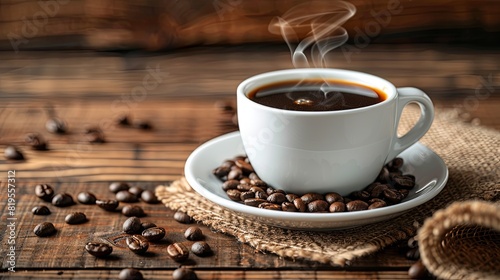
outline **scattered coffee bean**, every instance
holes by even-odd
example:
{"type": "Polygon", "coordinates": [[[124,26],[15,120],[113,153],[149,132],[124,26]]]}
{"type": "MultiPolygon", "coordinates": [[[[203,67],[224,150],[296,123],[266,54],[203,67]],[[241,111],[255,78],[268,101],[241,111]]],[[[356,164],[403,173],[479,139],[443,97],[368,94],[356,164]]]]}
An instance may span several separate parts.
{"type": "Polygon", "coordinates": [[[114,182],[109,185],[109,190],[114,193],[116,194],[118,192],[124,190],[128,190],[130,188],[129,184],[128,184],[124,182],[114,182]]]}
{"type": "Polygon", "coordinates": [[[255,198],[267,200],[268,198],[268,196],[266,192],[262,192],[258,191],[259,192],[255,192],[255,198]]]}
{"type": "Polygon", "coordinates": [[[315,193],[306,193],[300,197],[305,204],[307,204],[313,201],[318,200],[323,200],[323,196],[321,194],[315,193]]]}
{"type": "Polygon", "coordinates": [[[260,204],[259,203],[258,207],[264,209],[279,211],[282,211],[282,209],[281,205],[273,203],[268,202],[264,202],[260,204]]]}
{"type": "Polygon", "coordinates": [[[403,165],[404,164],[404,160],[401,158],[394,158],[394,159],[390,161],[387,165],[388,169],[392,171],[392,170],[396,170],[400,169],[403,165]]]}
{"type": "Polygon", "coordinates": [[[119,205],[119,202],[116,200],[101,200],[97,199],[95,203],[96,203],[97,206],[107,211],[115,211],[119,205]]]}
{"type": "Polygon", "coordinates": [[[80,192],[77,196],[77,200],[82,204],[90,205],[95,204],[96,204],[96,200],[97,200],[95,195],[89,192],[80,192]]]}
{"type": "Polygon", "coordinates": [[[430,276],[428,271],[426,267],[423,264],[421,260],[419,260],[411,266],[408,271],[408,276],[414,279],[426,279],[430,276]]]}
{"type": "Polygon", "coordinates": [[[87,221],[87,218],[85,214],[81,212],[75,212],[68,214],[65,218],[65,222],[68,224],[81,224],[87,221]]]}
{"type": "Polygon", "coordinates": [[[306,205],[301,198],[297,198],[295,199],[294,199],[293,203],[296,208],[299,212],[305,212],[306,210],[306,205]]]}
{"type": "Polygon", "coordinates": [[[51,202],[54,195],[54,191],[50,185],[46,184],[39,184],[35,186],[35,195],[40,198],[44,200],[44,201],[51,202]]]}
{"type": "Polygon", "coordinates": [[[326,201],[322,200],[315,200],[307,204],[308,211],[311,212],[320,212],[327,211],[329,207],[329,205],[326,201]]]}
{"type": "Polygon", "coordinates": [[[379,184],[374,187],[373,188],[370,193],[372,198],[378,198],[382,197],[384,191],[389,188],[389,186],[385,184],[379,184]]]}
{"type": "Polygon", "coordinates": [[[271,203],[280,204],[280,206],[283,202],[287,201],[285,194],[277,192],[275,192],[268,196],[267,201],[271,203]]]}
{"type": "Polygon", "coordinates": [[[16,161],[24,160],[25,158],[22,152],[17,148],[13,146],[7,146],[4,151],[4,155],[6,159],[11,160],[18,160],[16,161]]]}
{"type": "Polygon", "coordinates": [[[293,203],[293,201],[297,198],[299,198],[299,196],[295,194],[289,193],[285,195],[286,198],[288,202],[293,203]]]}
{"type": "Polygon", "coordinates": [[[141,234],[145,238],[149,241],[152,242],[157,242],[159,241],[165,236],[166,232],[164,228],[160,227],[149,227],[151,228],[144,229],[141,234]]]}
{"type": "Polygon", "coordinates": [[[122,214],[128,217],[136,216],[137,217],[141,217],[145,216],[145,212],[144,211],[140,206],[134,205],[127,205],[122,208],[122,214]]]}
{"type": "Polygon", "coordinates": [[[154,223],[150,222],[143,222],[142,221],[141,226],[142,231],[147,229],[150,228],[156,227],[158,226],[154,223]]]}
{"type": "Polygon", "coordinates": [[[121,190],[123,191],[118,191],[115,195],[116,200],[120,202],[125,202],[130,203],[137,202],[138,200],[137,196],[131,193],[127,190],[121,190]]]}
{"type": "Polygon", "coordinates": [[[402,198],[398,193],[397,191],[389,188],[383,191],[383,198],[388,202],[393,203],[397,203],[401,201],[402,199],[402,198]]]}
{"type": "Polygon", "coordinates": [[[378,176],[378,180],[382,183],[386,183],[390,181],[390,175],[389,171],[387,167],[383,167],[381,171],[378,176]]]}
{"type": "Polygon", "coordinates": [[[47,237],[52,235],[56,233],[57,231],[53,224],[49,222],[43,222],[39,224],[34,228],[34,232],[37,236],[42,237],[47,237]]]}
{"type": "Polygon", "coordinates": [[[238,183],[237,189],[242,192],[246,192],[251,190],[250,189],[253,187],[248,183],[243,182],[242,184],[241,180],[239,185],[238,183]]]}
{"type": "Polygon", "coordinates": [[[239,184],[239,182],[240,181],[232,179],[234,180],[229,180],[225,181],[222,185],[222,189],[225,191],[231,190],[232,189],[236,189],[239,184]]]}
{"type": "Polygon", "coordinates": [[[180,262],[182,262],[188,259],[189,255],[189,251],[186,247],[186,246],[181,243],[173,243],[167,247],[167,252],[170,257],[175,261],[180,262]]]}
{"type": "Polygon", "coordinates": [[[400,175],[396,175],[392,177],[392,180],[396,188],[401,189],[410,190],[414,188],[415,184],[415,180],[414,178],[410,176],[400,175]]]}
{"type": "MultiPolygon", "coordinates": [[[[250,178],[248,179],[255,180],[261,180],[255,172],[251,172],[253,173],[250,173],[248,177],[250,178]]],[[[265,182],[264,183],[265,185],[265,182]]],[[[267,184],[266,185],[267,187],[267,184]]]]}
{"type": "Polygon", "coordinates": [[[30,146],[33,150],[37,150],[41,151],[48,150],[48,147],[46,142],[40,134],[36,133],[30,133],[26,135],[25,139],[25,143],[30,146]]]}
{"type": "Polygon", "coordinates": [[[198,241],[198,242],[193,243],[191,247],[191,250],[195,255],[200,256],[207,256],[212,254],[212,251],[210,246],[206,242],[202,241],[198,241]]]}
{"type": "Polygon", "coordinates": [[[147,239],[141,235],[136,234],[126,238],[126,242],[129,249],[133,252],[137,254],[142,254],[146,252],[149,247],[149,243],[147,239]]]}
{"type": "Polygon", "coordinates": [[[244,202],[245,206],[246,205],[257,207],[262,203],[266,203],[267,201],[267,200],[256,198],[249,198],[251,199],[246,199],[244,202]]]}
{"type": "Polygon", "coordinates": [[[335,202],[343,202],[344,200],[344,198],[339,194],[335,192],[331,192],[326,194],[325,195],[325,200],[330,204],[334,203],[335,202]]]}
{"type": "Polygon", "coordinates": [[[350,197],[354,199],[355,200],[361,200],[366,202],[367,201],[370,199],[370,193],[369,193],[366,191],[355,191],[350,194],[350,197]]]}
{"type": "Polygon", "coordinates": [[[183,212],[179,211],[178,211],[174,214],[174,218],[177,222],[185,224],[190,224],[192,222],[192,218],[187,214],[183,212]]]}
{"type": "Polygon", "coordinates": [[[346,211],[346,207],[345,203],[340,201],[335,201],[337,202],[333,202],[329,207],[329,212],[331,213],[344,212],[346,211]]]}
{"type": "Polygon", "coordinates": [[[217,177],[221,179],[226,177],[229,173],[231,171],[230,167],[226,166],[220,166],[212,171],[213,174],[217,177]]]}
{"type": "Polygon", "coordinates": [[[153,191],[149,190],[146,190],[142,192],[140,198],[141,196],[142,201],[143,201],[149,204],[156,204],[160,202],[157,197],[156,195],[153,191]]]}
{"type": "Polygon", "coordinates": [[[66,133],[67,129],[66,123],[62,120],[58,118],[51,118],[46,121],[45,126],[48,132],[58,134],[62,134],[66,133]]]}
{"type": "Polygon", "coordinates": [[[98,128],[87,128],[85,131],[85,136],[86,140],[90,143],[105,143],[105,139],[104,134],[102,130],[98,128]]]}
{"type": "Polygon", "coordinates": [[[202,240],[204,236],[200,228],[195,226],[192,226],[187,229],[184,234],[185,238],[191,241],[193,241],[202,240]]]}
{"type": "Polygon", "coordinates": [[[241,179],[243,175],[243,173],[241,169],[237,168],[238,169],[233,169],[228,173],[227,178],[227,179],[232,180],[232,179],[237,180],[241,179]]]}
{"type": "Polygon", "coordinates": [[[243,159],[239,159],[235,161],[236,166],[237,166],[242,170],[244,174],[248,175],[254,171],[253,167],[247,162],[243,159]]]}
{"type": "Polygon", "coordinates": [[[241,192],[240,195],[240,200],[244,201],[244,200],[252,198],[255,198],[255,193],[250,191],[245,191],[247,192],[241,192]]]}
{"type": "Polygon", "coordinates": [[[380,208],[387,206],[387,203],[385,201],[381,200],[382,201],[376,201],[370,204],[368,208],[368,210],[380,208]]]}
{"type": "Polygon", "coordinates": [[[105,243],[94,242],[90,242],[85,245],[85,250],[90,254],[96,257],[101,258],[108,256],[112,253],[113,249],[111,246],[105,243]]]}
{"type": "Polygon", "coordinates": [[[357,211],[367,210],[369,205],[365,202],[361,200],[352,200],[346,204],[346,208],[348,212],[352,212],[357,211]]]}
{"type": "Polygon", "coordinates": [[[141,220],[137,217],[131,217],[124,221],[122,228],[125,233],[131,234],[140,233],[142,228],[141,227],[141,220]]]}
{"type": "Polygon", "coordinates": [[[283,202],[281,206],[282,210],[282,211],[291,212],[296,212],[298,211],[294,204],[291,202],[286,201],[288,202],[283,202]]]}
{"type": "Polygon", "coordinates": [[[413,248],[407,251],[406,256],[407,259],[412,260],[416,260],[420,259],[420,254],[418,246],[417,248],[413,248]]]}
{"type": "Polygon", "coordinates": [[[124,268],[126,269],[122,269],[119,274],[119,279],[122,280],[142,280],[144,279],[142,274],[138,269],[132,268],[124,268]]]}
{"type": "Polygon", "coordinates": [[[230,189],[226,191],[227,196],[232,200],[235,201],[241,201],[241,192],[239,190],[235,189],[230,189]]]}
{"type": "Polygon", "coordinates": [[[173,280],[198,280],[198,278],[196,274],[192,269],[181,267],[182,268],[177,268],[177,269],[173,271],[172,276],[173,280]]]}
{"type": "Polygon", "coordinates": [[[51,202],[54,206],[61,207],[66,207],[70,206],[74,204],[74,201],[71,195],[67,193],[63,193],[61,194],[57,194],[53,197],[51,202]]]}
{"type": "Polygon", "coordinates": [[[33,208],[32,209],[32,213],[35,215],[50,215],[51,213],[50,209],[48,207],[44,206],[37,206],[33,208]]]}
{"type": "Polygon", "coordinates": [[[128,189],[129,192],[133,194],[137,197],[140,197],[142,193],[145,190],[142,188],[137,186],[133,186],[128,189]]]}

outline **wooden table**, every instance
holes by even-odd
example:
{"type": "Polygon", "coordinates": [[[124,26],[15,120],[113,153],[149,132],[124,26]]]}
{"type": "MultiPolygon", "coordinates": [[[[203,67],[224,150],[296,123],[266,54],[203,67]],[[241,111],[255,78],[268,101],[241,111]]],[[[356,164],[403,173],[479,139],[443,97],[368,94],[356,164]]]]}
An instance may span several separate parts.
{"type": "MultiPolygon", "coordinates": [[[[237,129],[232,120],[234,112],[223,108],[225,104],[234,105],[234,89],[242,79],[261,72],[292,67],[285,46],[253,46],[196,48],[161,54],[136,53],[42,52],[0,53],[0,149],[12,144],[21,148],[28,160],[21,162],[13,162],[0,158],[1,255],[3,276],[7,278],[48,279],[115,279],[122,267],[140,268],[146,279],[168,279],[179,264],[170,259],[165,252],[167,242],[184,241],[183,232],[189,226],[173,221],[173,212],[162,205],[139,203],[147,213],[145,219],[167,228],[166,242],[151,247],[149,254],[138,256],[124,248],[116,247],[112,259],[97,259],[84,251],[84,243],[111,232],[119,232],[126,217],[118,213],[108,213],[97,207],[79,204],[66,208],[57,208],[42,201],[34,195],[34,185],[47,182],[58,192],[67,192],[75,196],[82,191],[91,191],[101,198],[114,198],[108,190],[109,182],[122,181],[151,190],[160,184],[166,184],[181,177],[185,160],[198,145],[214,137],[237,129]],[[24,144],[24,135],[30,132],[40,132],[49,143],[50,151],[33,151],[24,144]],[[65,135],[50,134],[45,129],[45,121],[52,113],[68,122],[69,133],[65,135]],[[148,120],[154,128],[149,131],[115,125],[115,121],[121,114],[127,114],[134,120],[148,120]],[[58,229],[57,236],[40,238],[33,234],[33,227],[41,221],[52,221],[58,229]],[[15,170],[15,214],[10,215],[7,200],[7,170],[15,170]],[[12,221],[16,224],[13,233],[15,244],[15,273],[7,273],[10,230],[4,226],[12,221]],[[105,132],[106,144],[89,144],[83,133],[87,127],[101,127],[105,132]],[[90,220],[81,226],[64,224],[64,215],[76,211],[85,212],[90,220]],[[30,210],[37,205],[48,205],[52,212],[51,216],[33,216],[30,210]]],[[[347,59],[339,52],[332,54],[330,66],[369,72],[386,78],[398,86],[417,86],[425,90],[434,100],[437,110],[454,107],[465,120],[500,130],[500,78],[500,54],[499,50],[445,46],[428,46],[371,45],[347,59]]],[[[397,246],[392,246],[376,254],[356,260],[344,267],[335,267],[305,261],[279,258],[272,254],[255,252],[250,246],[239,243],[233,237],[214,232],[200,225],[215,254],[211,257],[191,257],[187,265],[194,268],[201,279],[405,279],[411,262],[397,246]]]]}

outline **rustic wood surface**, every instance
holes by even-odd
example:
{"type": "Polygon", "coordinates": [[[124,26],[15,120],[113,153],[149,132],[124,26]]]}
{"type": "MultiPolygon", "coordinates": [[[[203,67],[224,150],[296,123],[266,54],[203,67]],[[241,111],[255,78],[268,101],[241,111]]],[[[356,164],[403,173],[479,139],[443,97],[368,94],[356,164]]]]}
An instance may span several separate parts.
{"type": "MultiPolygon", "coordinates": [[[[0,53],[0,150],[11,144],[21,148],[27,159],[22,162],[8,161],[0,157],[1,260],[2,266],[1,278],[38,279],[115,279],[121,268],[133,266],[141,269],[146,279],[168,279],[179,264],[170,259],[165,252],[166,244],[177,241],[186,242],[182,234],[188,226],[172,220],[173,212],[160,204],[151,205],[140,202],[148,215],[142,220],[154,222],[168,230],[165,242],[151,246],[148,254],[140,257],[121,247],[124,240],[118,241],[111,258],[97,260],[82,249],[86,242],[100,238],[111,238],[119,233],[125,217],[119,213],[109,213],[95,206],[77,204],[67,208],[57,208],[35,197],[34,186],[38,183],[50,183],[57,192],[67,192],[75,196],[82,191],[91,191],[101,198],[113,198],[107,187],[111,181],[123,181],[152,190],[159,184],[165,184],[182,176],[185,159],[201,143],[214,137],[237,129],[232,120],[234,112],[220,107],[225,104],[234,105],[234,89],[242,79],[261,72],[292,67],[285,46],[245,46],[192,49],[160,54],[135,53],[43,52],[0,53]],[[16,273],[7,273],[8,231],[5,227],[9,213],[7,202],[7,170],[16,170],[16,204],[16,273]],[[33,151],[24,144],[24,135],[30,132],[40,132],[49,143],[50,151],[33,151]],[[115,125],[115,119],[122,114],[129,114],[133,120],[140,119],[149,121],[154,127],[149,131],[115,125]],[[54,115],[68,122],[69,133],[65,135],[50,134],[44,128],[47,117],[54,115]],[[58,230],[55,236],[40,239],[33,234],[34,225],[42,221],[52,221],[58,230]],[[89,144],[83,133],[90,126],[103,128],[106,139],[105,144],[89,144]],[[64,215],[75,211],[86,212],[89,221],[81,225],[64,224],[64,215]],[[30,209],[38,205],[47,205],[52,211],[51,216],[33,216],[30,209]]],[[[425,90],[434,101],[438,111],[447,108],[456,109],[463,120],[500,130],[500,51],[466,47],[434,46],[369,46],[347,59],[340,53],[332,54],[331,66],[369,72],[386,78],[398,86],[417,86],[425,90]]],[[[249,246],[236,242],[233,237],[214,232],[200,225],[215,254],[210,257],[191,256],[186,265],[194,268],[201,279],[408,279],[407,270],[412,263],[397,246],[392,246],[374,255],[355,260],[344,267],[335,267],[299,260],[285,259],[255,251],[249,246]]]]}

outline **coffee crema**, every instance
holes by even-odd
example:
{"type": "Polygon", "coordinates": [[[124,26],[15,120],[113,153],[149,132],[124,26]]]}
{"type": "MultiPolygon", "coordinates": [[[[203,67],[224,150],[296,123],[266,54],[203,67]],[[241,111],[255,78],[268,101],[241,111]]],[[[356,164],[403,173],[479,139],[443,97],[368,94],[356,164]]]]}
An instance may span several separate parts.
{"type": "Polygon", "coordinates": [[[296,80],[274,83],[260,87],[248,93],[248,97],[255,102],[265,106],[286,110],[303,111],[334,111],[354,109],[374,105],[387,99],[387,94],[378,89],[343,80],[324,80],[320,79],[316,80],[309,79],[300,81],[296,80]]]}

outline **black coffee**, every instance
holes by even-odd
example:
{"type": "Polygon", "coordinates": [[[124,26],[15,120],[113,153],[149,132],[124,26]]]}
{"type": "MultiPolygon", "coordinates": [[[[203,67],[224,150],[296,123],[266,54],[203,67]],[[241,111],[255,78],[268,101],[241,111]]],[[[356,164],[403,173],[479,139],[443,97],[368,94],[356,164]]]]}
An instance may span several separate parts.
{"type": "Polygon", "coordinates": [[[376,104],[386,99],[386,94],[380,90],[346,81],[332,80],[306,80],[304,81],[290,81],[277,83],[258,88],[248,94],[249,98],[258,103],[267,106],[280,109],[299,111],[334,111],[352,109],[364,107],[376,104]]]}

